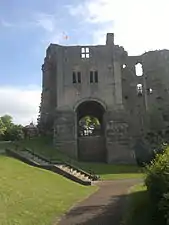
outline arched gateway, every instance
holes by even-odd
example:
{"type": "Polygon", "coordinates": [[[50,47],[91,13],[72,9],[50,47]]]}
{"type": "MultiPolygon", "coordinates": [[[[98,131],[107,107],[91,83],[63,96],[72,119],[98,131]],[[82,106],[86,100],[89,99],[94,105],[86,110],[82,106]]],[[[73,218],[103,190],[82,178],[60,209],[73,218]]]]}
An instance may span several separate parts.
{"type": "Polygon", "coordinates": [[[117,162],[122,163],[130,163],[134,162],[130,142],[130,135],[128,131],[128,118],[124,106],[122,94],[122,62],[125,52],[123,48],[114,45],[114,38],[113,34],[107,34],[107,38],[106,45],[90,46],[62,46],[55,44],[51,44],[47,50],[45,61],[42,68],[43,72],[43,85],[41,109],[41,124],[51,125],[53,119],[54,137],[54,144],[59,150],[72,157],[82,161],[100,161],[109,163],[113,163],[117,162]]]}
{"type": "Polygon", "coordinates": [[[96,162],[100,161],[105,162],[106,160],[106,152],[105,131],[105,126],[104,119],[105,109],[101,104],[96,101],[85,101],[78,105],[77,110],[76,108],[77,122],[77,139],[78,155],[78,159],[82,161],[94,161],[96,162]]]}

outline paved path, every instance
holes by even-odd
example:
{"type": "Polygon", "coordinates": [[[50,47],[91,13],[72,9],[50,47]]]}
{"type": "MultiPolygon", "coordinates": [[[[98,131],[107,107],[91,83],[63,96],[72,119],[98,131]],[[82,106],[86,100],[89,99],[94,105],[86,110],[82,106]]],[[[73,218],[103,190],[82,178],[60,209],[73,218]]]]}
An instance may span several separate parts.
{"type": "Polygon", "coordinates": [[[106,181],[102,181],[95,183],[99,186],[99,190],[88,198],[70,210],[66,215],[62,217],[59,223],[59,225],[120,225],[120,221],[121,221],[125,206],[125,202],[128,191],[130,187],[142,181],[140,180],[133,179],[131,180],[126,180],[106,181]]]}

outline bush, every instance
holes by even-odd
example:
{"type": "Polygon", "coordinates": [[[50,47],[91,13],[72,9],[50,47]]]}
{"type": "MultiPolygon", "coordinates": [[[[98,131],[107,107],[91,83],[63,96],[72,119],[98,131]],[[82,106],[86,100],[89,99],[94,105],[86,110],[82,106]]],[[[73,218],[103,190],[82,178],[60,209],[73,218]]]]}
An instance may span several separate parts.
{"type": "Polygon", "coordinates": [[[146,187],[147,185],[147,190],[151,200],[154,211],[154,216],[159,219],[159,224],[167,224],[166,211],[166,207],[168,210],[169,206],[169,204],[168,197],[166,200],[166,193],[169,193],[169,149],[165,149],[167,150],[164,150],[163,154],[157,154],[154,160],[153,159],[150,165],[146,167],[147,171],[147,176],[145,181],[146,187]]]}
{"type": "Polygon", "coordinates": [[[162,199],[159,204],[159,208],[161,212],[162,211],[166,220],[166,224],[169,225],[169,193],[165,193],[167,194],[164,194],[162,199]]]}

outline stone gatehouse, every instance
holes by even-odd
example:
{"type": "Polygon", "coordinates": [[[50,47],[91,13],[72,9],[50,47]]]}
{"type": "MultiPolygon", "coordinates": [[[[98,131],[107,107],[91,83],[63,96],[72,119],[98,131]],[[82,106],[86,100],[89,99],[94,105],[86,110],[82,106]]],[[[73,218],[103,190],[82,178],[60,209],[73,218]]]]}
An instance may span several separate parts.
{"type": "Polygon", "coordinates": [[[164,50],[147,52],[139,56],[129,56],[123,47],[114,44],[114,34],[108,32],[105,45],[89,46],[63,46],[56,44],[52,44],[48,47],[42,68],[43,76],[41,106],[40,123],[45,125],[47,129],[52,129],[56,148],[74,158],[84,161],[104,161],[108,163],[132,163],[135,161],[134,156],[133,145],[134,141],[137,137],[141,137],[148,128],[147,113],[155,105],[163,119],[167,122],[165,111],[169,98],[169,50],[164,50]],[[86,116],[92,116],[98,118],[100,131],[95,135],[79,135],[79,121],[86,116]]]}

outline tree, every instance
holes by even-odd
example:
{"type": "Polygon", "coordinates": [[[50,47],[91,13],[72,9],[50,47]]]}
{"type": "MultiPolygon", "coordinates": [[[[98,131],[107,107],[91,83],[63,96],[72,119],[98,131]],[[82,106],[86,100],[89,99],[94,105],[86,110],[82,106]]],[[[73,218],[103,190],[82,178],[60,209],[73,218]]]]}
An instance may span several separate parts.
{"type": "Polygon", "coordinates": [[[13,125],[12,118],[11,116],[6,114],[7,115],[1,116],[1,119],[6,128],[8,128],[13,125]]]}
{"type": "Polygon", "coordinates": [[[23,134],[23,127],[21,125],[17,125],[13,124],[5,131],[4,138],[4,140],[8,141],[9,140],[11,141],[18,140],[22,139],[24,135],[23,134]]]}
{"type": "Polygon", "coordinates": [[[5,115],[0,117],[0,139],[2,140],[9,141],[9,140],[11,141],[18,140],[23,138],[23,132],[22,128],[24,128],[20,125],[17,125],[12,122],[13,118],[9,115],[5,115]]]}
{"type": "Polygon", "coordinates": [[[91,116],[86,116],[81,119],[82,124],[89,128],[90,126],[94,126],[95,127],[100,125],[100,124],[99,120],[95,117],[91,116]]]}
{"type": "Polygon", "coordinates": [[[0,138],[1,140],[6,130],[6,128],[0,116],[0,138]]]}

